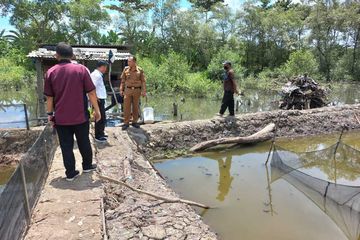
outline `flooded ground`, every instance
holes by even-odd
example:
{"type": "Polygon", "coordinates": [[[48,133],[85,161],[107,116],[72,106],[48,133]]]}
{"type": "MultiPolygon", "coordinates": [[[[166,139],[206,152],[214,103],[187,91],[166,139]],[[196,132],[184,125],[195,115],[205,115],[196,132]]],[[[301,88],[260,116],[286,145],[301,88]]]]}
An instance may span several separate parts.
{"type": "MultiPolygon", "coordinates": [[[[156,167],[167,180],[171,187],[183,197],[216,207],[207,211],[199,211],[205,220],[219,235],[221,239],[231,240],[242,239],[262,239],[293,240],[300,239],[335,240],[348,239],[349,233],[344,231],[323,211],[311,200],[295,187],[282,178],[272,182],[270,175],[271,169],[264,165],[269,149],[269,143],[264,143],[253,146],[249,146],[238,149],[205,153],[189,157],[178,158],[173,160],[167,160],[155,163],[156,167]]],[[[280,139],[276,143],[290,150],[302,152],[323,149],[336,143],[339,134],[333,135],[291,139],[280,139]]],[[[344,142],[360,150],[359,132],[345,134],[344,142]]],[[[351,180],[354,184],[360,185],[359,173],[356,178],[351,180]]],[[[328,176],[326,172],[319,170],[325,176],[328,176]]],[[[350,180],[342,179],[349,182],[350,180]]]]}
{"type": "MultiPolygon", "coordinates": [[[[149,106],[154,108],[155,115],[155,119],[159,121],[166,120],[177,120],[175,121],[202,119],[212,118],[220,109],[222,91],[220,91],[215,96],[204,98],[195,98],[184,95],[165,96],[161,93],[148,96],[147,104],[142,97],[142,107],[149,106]],[[178,107],[178,115],[174,117],[173,110],[173,106],[174,102],[178,107]]],[[[26,103],[28,107],[29,118],[31,123],[35,124],[37,108],[35,91],[32,89],[24,89],[19,91],[12,90],[6,91],[0,95],[0,128],[16,127],[20,127],[24,128],[26,125],[24,119],[24,112],[21,106],[16,108],[12,107],[1,107],[1,105],[17,104],[26,103]]],[[[251,89],[244,90],[245,96],[238,97],[239,106],[237,112],[238,114],[243,113],[265,111],[274,110],[278,109],[280,97],[279,93],[275,91],[263,91],[251,89]]],[[[353,84],[337,84],[332,90],[328,98],[329,105],[338,105],[358,103],[360,94],[360,86],[353,84]]],[[[121,121],[109,121],[109,126],[113,126],[121,121]]],[[[109,97],[107,104],[111,102],[109,97]]]]}
{"type": "Polygon", "coordinates": [[[27,105],[28,118],[31,125],[36,125],[37,121],[36,120],[37,105],[36,104],[36,94],[34,89],[23,89],[18,91],[14,90],[2,90],[0,97],[0,128],[25,128],[26,126],[25,116],[25,112],[23,104],[27,105]]]}

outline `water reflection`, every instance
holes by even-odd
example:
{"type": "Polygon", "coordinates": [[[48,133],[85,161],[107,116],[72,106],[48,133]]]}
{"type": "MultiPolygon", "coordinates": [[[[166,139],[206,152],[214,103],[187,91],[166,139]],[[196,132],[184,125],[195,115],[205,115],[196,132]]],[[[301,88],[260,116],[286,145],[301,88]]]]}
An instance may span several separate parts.
{"type": "MultiPolygon", "coordinates": [[[[316,239],[337,240],[357,237],[355,216],[360,216],[355,212],[349,211],[349,207],[342,207],[329,201],[325,201],[323,196],[315,191],[309,191],[305,193],[301,186],[312,187],[307,181],[303,181],[290,174],[285,178],[273,182],[274,169],[267,169],[264,165],[268,153],[269,143],[265,143],[232,150],[203,153],[189,158],[181,158],[154,164],[163,176],[167,177],[169,184],[183,197],[217,207],[203,212],[203,216],[206,222],[218,232],[221,239],[232,239],[237,240],[240,235],[245,239],[275,239],[279,240],[296,239],[316,239]],[[346,222],[340,220],[347,217],[346,222]]],[[[323,149],[336,143],[339,134],[295,139],[285,139],[280,141],[284,147],[299,151],[323,149]]],[[[345,133],[344,141],[352,146],[359,145],[358,137],[359,133],[345,133]]],[[[352,175],[347,176],[345,167],[343,173],[343,180],[339,179],[342,173],[338,170],[337,175],[338,183],[349,177],[347,181],[351,181],[352,175]]],[[[313,169],[326,174],[320,166],[314,166],[303,171],[313,171],[313,169]]],[[[316,182],[315,186],[320,186],[325,190],[327,185],[316,182]]],[[[316,157],[325,163],[325,159],[319,153],[316,157]]],[[[341,200],[348,198],[348,194],[340,194],[341,200]]],[[[343,159],[339,158],[337,167],[342,168],[341,163],[343,159]]],[[[331,187],[328,194],[334,192],[335,188],[331,187]]],[[[336,189],[340,189],[340,184],[334,185],[336,189]]],[[[351,163],[346,166],[351,170],[351,163]]],[[[352,153],[345,151],[353,157],[352,153]]]]}
{"type": "Polygon", "coordinates": [[[233,178],[230,173],[232,161],[232,156],[230,155],[225,156],[227,157],[219,158],[221,157],[213,159],[218,162],[219,176],[218,194],[216,198],[220,201],[224,201],[225,198],[229,192],[233,178]]]}

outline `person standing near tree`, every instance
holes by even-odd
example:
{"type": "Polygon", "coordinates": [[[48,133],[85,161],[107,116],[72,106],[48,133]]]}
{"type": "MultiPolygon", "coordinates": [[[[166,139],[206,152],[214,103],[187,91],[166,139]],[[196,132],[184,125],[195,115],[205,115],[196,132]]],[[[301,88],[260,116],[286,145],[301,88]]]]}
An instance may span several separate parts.
{"type": "Polygon", "coordinates": [[[91,74],[91,78],[95,86],[96,90],[97,99],[101,116],[101,120],[95,123],[95,141],[100,142],[105,142],[107,141],[107,137],[104,132],[106,123],[105,104],[107,96],[107,94],[105,86],[103,77],[107,70],[108,64],[107,62],[103,61],[98,61],[96,67],[96,68],[91,74]]]}
{"type": "Polygon", "coordinates": [[[94,108],[94,115],[96,122],[101,119],[95,88],[88,71],[84,65],[70,63],[73,56],[73,50],[71,46],[65,43],[59,43],[56,47],[56,59],[60,62],[48,70],[46,74],[44,88],[44,94],[47,99],[47,109],[48,121],[52,123],[57,132],[63,157],[63,161],[65,168],[66,180],[73,181],[79,174],[75,166],[75,157],[73,152],[74,142],[74,134],[76,138],[78,147],[82,157],[82,164],[83,172],[88,172],[96,170],[96,164],[93,164],[93,156],[89,136],[89,121],[88,102],[87,95],[94,108]]]}
{"type": "Polygon", "coordinates": [[[139,129],[140,125],[137,123],[139,116],[139,106],[140,96],[146,97],[146,82],[143,70],[137,66],[136,57],[132,56],[128,58],[128,65],[123,71],[121,75],[120,95],[124,97],[124,124],[122,128],[124,130],[128,129],[131,115],[132,115],[132,126],[139,129]]]}
{"type": "Polygon", "coordinates": [[[223,115],[228,107],[230,115],[231,116],[235,116],[235,111],[234,97],[234,93],[239,94],[239,93],[235,79],[235,74],[233,68],[232,70],[232,65],[230,61],[226,61],[223,63],[224,71],[225,69],[224,77],[223,81],[224,93],[221,106],[219,113],[220,116],[224,116],[223,115]]]}

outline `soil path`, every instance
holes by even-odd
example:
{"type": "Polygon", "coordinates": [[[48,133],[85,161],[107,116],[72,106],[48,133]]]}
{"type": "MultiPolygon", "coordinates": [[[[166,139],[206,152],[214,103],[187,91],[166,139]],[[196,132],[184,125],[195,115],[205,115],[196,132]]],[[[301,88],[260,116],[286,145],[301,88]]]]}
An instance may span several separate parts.
{"type": "MultiPolygon", "coordinates": [[[[25,238],[27,240],[52,239],[52,240],[61,239],[73,240],[78,239],[102,239],[102,229],[100,204],[102,193],[101,183],[96,176],[96,173],[83,173],[77,179],[72,182],[67,182],[64,178],[64,170],[60,148],[58,148],[55,154],[51,169],[40,198],[34,211],[30,228],[25,238]]],[[[81,170],[81,157],[79,152],[76,148],[75,153],[77,169],[81,170]]]]}

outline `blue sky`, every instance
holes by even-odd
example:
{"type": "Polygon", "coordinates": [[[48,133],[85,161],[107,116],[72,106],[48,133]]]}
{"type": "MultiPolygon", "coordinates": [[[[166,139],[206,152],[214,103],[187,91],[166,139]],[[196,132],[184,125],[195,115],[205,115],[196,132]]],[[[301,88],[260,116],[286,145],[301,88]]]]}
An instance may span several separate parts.
{"type": "MultiPolygon", "coordinates": [[[[8,31],[8,30],[12,30],[15,28],[9,24],[9,17],[0,17],[0,30],[4,29],[8,31]]],[[[225,0],[225,3],[229,5],[230,7],[235,8],[239,8],[240,4],[245,1],[243,0],[225,0]]],[[[183,8],[188,8],[191,6],[189,2],[186,0],[181,0],[180,3],[180,7],[183,8]]],[[[106,4],[107,4],[113,1],[110,0],[107,0],[103,2],[106,4]]]]}

